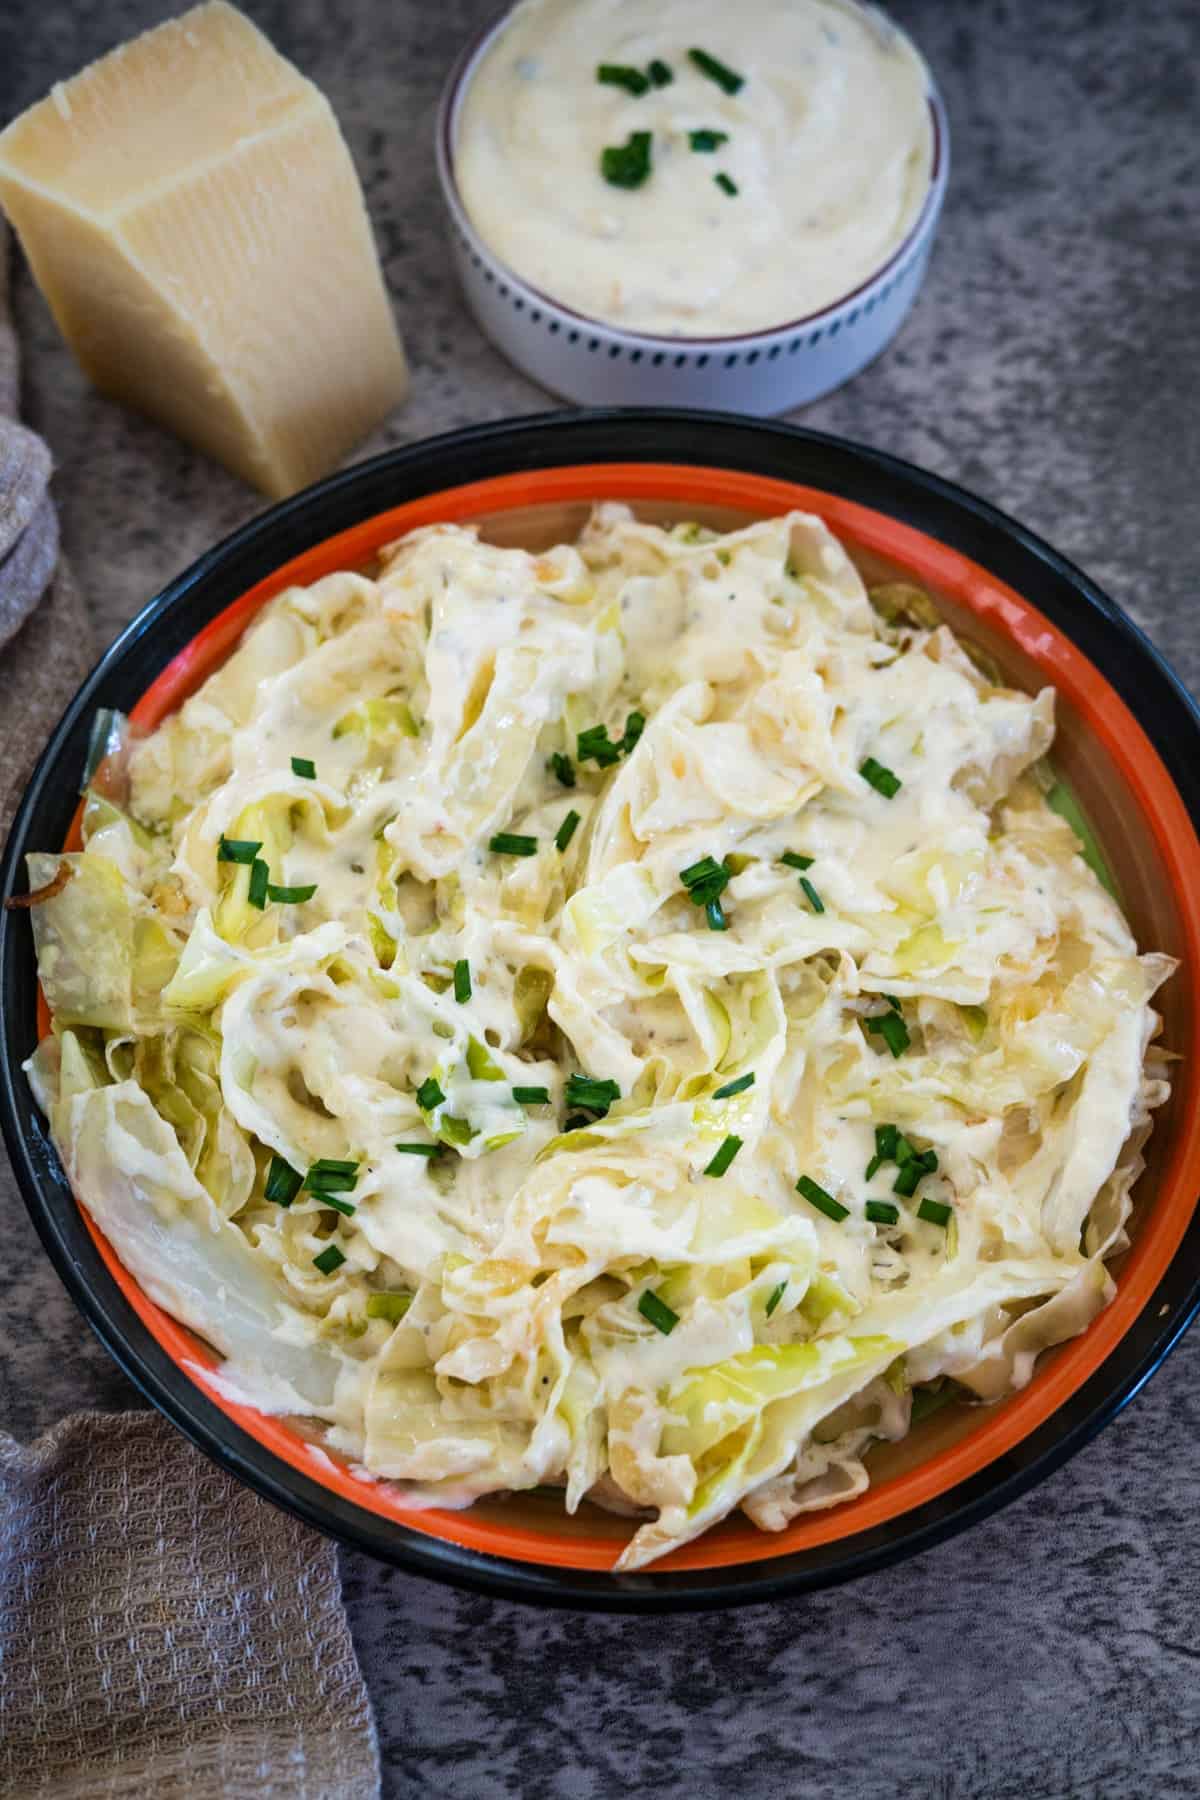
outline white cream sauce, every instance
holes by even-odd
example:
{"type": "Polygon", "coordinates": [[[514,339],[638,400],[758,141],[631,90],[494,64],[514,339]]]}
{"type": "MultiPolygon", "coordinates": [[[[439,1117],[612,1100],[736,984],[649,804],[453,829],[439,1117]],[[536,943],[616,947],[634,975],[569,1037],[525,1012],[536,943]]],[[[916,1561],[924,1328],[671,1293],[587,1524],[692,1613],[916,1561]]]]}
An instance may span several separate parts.
{"type": "Polygon", "coordinates": [[[471,221],[495,253],[522,278],[584,315],[641,332],[671,336],[725,335],[768,329],[816,312],[847,295],[882,266],[910,232],[928,190],[933,148],[927,71],[912,45],[879,12],[842,0],[658,0],[522,0],[470,79],[458,119],[454,159],[458,188],[471,221]],[[637,188],[614,186],[601,174],[601,152],[642,132],[652,133],[650,174],[637,188]],[[636,95],[596,79],[601,63],[644,72],[657,59],[674,79],[636,95]],[[688,58],[699,47],[744,80],[731,94],[688,58]],[[692,132],[725,134],[715,150],[693,149],[692,132]]]}

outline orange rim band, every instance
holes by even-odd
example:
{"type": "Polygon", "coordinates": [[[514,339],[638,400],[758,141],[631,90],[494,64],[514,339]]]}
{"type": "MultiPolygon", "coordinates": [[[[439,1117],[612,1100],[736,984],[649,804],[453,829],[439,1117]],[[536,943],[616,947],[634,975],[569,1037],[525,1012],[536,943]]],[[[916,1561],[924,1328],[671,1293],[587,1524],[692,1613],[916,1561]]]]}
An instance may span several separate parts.
{"type": "MultiPolygon", "coordinates": [[[[284,565],[223,611],[166,667],[132,711],[131,720],[151,731],[192,693],[233,648],[257,610],[287,586],[311,583],[329,572],[361,565],[388,542],[413,528],[541,504],[605,499],[726,506],[764,517],[798,507],[819,515],[847,545],[886,557],[926,585],[1000,628],[1068,699],[1105,750],[1147,820],[1179,904],[1186,948],[1175,980],[1186,985],[1184,1007],[1190,1023],[1200,1016],[1200,843],[1170,776],[1138,721],[1098,670],[1046,617],[986,570],[938,541],[886,515],[816,489],[739,472],[669,464],[601,463],[495,477],[409,502],[334,536],[284,565]]],[[[1184,1236],[1200,1186],[1200,1073],[1193,1058],[1182,1064],[1183,1091],[1178,1130],[1160,1187],[1117,1281],[1117,1297],[1080,1336],[1065,1345],[1022,1391],[985,1411],[976,1429],[914,1469],[879,1482],[853,1501],[799,1520],[779,1534],[736,1523],[673,1552],[655,1565],[657,1571],[708,1569],[757,1562],[853,1536],[933,1500],[1014,1448],[1083,1385],[1125,1336],[1149,1300],[1184,1236]]],[[[611,1535],[561,1535],[471,1513],[415,1506],[393,1486],[355,1476],[344,1462],[310,1446],[281,1421],[225,1397],[211,1378],[220,1360],[140,1291],[84,1208],[80,1211],[109,1271],[140,1320],[186,1375],[241,1429],[305,1476],[355,1504],[426,1535],[494,1556],[558,1567],[607,1571],[619,1547],[611,1535]]],[[[77,813],[66,848],[79,845],[77,813]]],[[[40,1029],[49,1028],[43,1000],[40,1029]]]]}

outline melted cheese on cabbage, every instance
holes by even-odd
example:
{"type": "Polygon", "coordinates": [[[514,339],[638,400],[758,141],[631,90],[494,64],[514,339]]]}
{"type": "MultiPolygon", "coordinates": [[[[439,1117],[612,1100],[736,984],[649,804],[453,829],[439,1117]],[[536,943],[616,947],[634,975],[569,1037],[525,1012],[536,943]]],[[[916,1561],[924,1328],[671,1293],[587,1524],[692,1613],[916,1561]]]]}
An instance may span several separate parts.
{"type": "MultiPolygon", "coordinates": [[[[646,1564],[740,1505],[766,1530],[862,1491],[870,1442],[907,1432],[914,1392],[994,1398],[1028,1379],[1039,1350],[1081,1330],[1114,1291],[1103,1260],[1121,1245],[1151,1108],[1167,1094],[1150,999],[1172,965],[1146,955],[1035,777],[1053,736],[1053,698],[997,687],[923,605],[868,594],[850,558],[817,519],[796,513],[720,536],[691,525],[662,530],[607,504],[574,543],[535,556],[448,525],[415,532],[385,551],[374,579],[343,572],[274,599],[224,666],[152,737],[129,748],[124,794],[92,795],[71,881],[32,914],[54,1028],[30,1067],[74,1187],[145,1290],[219,1349],[231,1387],[264,1409],[323,1419],[327,1446],[440,1505],[550,1482],[640,1517],[621,1567],[646,1564]]],[[[36,885],[60,860],[32,858],[36,885]]]]}

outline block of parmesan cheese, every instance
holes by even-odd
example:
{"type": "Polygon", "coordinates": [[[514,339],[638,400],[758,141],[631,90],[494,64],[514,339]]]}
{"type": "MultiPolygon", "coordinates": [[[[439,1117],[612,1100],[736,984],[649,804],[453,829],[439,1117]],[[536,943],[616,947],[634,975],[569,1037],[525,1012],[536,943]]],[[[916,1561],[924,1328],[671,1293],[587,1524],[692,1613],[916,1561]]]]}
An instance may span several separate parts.
{"type": "Polygon", "coordinates": [[[244,15],[222,0],[212,0],[109,53],[27,111],[0,134],[0,197],[63,334],[98,388],[160,421],[272,496],[285,496],[327,471],[405,394],[407,372],[354,166],[329,104],[244,15]]]}

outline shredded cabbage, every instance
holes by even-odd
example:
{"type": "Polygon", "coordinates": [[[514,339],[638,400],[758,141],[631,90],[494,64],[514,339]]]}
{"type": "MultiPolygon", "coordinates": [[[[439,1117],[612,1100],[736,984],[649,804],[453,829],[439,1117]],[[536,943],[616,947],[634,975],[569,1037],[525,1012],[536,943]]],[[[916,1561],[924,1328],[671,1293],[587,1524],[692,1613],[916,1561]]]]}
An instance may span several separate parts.
{"type": "MultiPolygon", "coordinates": [[[[145,1291],[218,1349],[230,1388],[267,1410],[321,1420],[327,1445],[440,1505],[549,1483],[636,1519],[620,1567],[642,1567],[739,1507],[765,1531],[864,1491],[873,1442],[898,1438],[947,1392],[990,1401],[1029,1380],[1040,1351],[1084,1329],[1114,1292],[1104,1259],[1122,1248],[1152,1111],[1169,1092],[1151,999],[1173,964],[1137,951],[1083,817],[1048,772],[1054,694],[1010,691],[940,623],[931,597],[896,583],[869,596],[847,554],[817,519],[796,513],[725,534],[651,525],[613,504],[597,508],[577,542],[534,555],[450,526],[421,529],[384,551],[375,577],[341,573],[273,600],[224,666],[149,739],[120,736],[119,781],[100,769],[65,885],[31,909],[42,983],[54,1020],[28,1071],[74,1187],[145,1291]]],[[[52,882],[63,858],[31,857],[30,887],[52,882]]]]}

